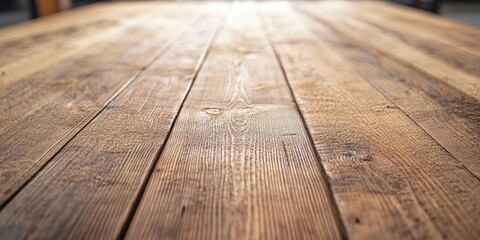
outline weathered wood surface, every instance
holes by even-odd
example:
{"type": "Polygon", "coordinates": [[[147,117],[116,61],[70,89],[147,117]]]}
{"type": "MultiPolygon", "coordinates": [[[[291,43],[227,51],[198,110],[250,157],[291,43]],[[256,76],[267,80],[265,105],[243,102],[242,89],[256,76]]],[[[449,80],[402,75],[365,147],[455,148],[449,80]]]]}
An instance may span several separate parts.
{"type": "Polygon", "coordinates": [[[340,235],[334,208],[328,193],[328,188],[296,107],[284,78],[251,4],[236,4],[210,53],[180,113],[169,140],[161,155],[129,232],[128,239],[279,239],[338,239],[340,235]]]}
{"type": "Polygon", "coordinates": [[[323,4],[318,4],[303,6],[298,9],[305,15],[302,19],[313,31],[348,60],[364,77],[372,82],[380,90],[412,118],[437,141],[467,167],[476,177],[480,178],[480,56],[475,55],[456,47],[443,44],[435,39],[423,39],[415,35],[403,34],[387,23],[379,21],[375,22],[365,22],[361,20],[360,14],[351,11],[346,11],[347,7],[327,7],[323,4]],[[344,22],[356,22],[355,26],[359,33],[352,33],[352,29],[343,30],[344,22]],[[330,14],[315,14],[315,12],[324,12],[323,8],[330,13],[344,15],[341,20],[326,17],[330,14]],[[375,33],[375,40],[368,40],[364,32],[375,33]],[[380,42],[381,38],[388,39],[388,42],[380,42]],[[337,8],[344,12],[335,12],[337,8]]]}
{"type": "MultiPolygon", "coordinates": [[[[114,238],[122,234],[145,182],[149,175],[158,153],[191,83],[199,62],[202,58],[222,17],[224,7],[216,5],[206,9],[197,9],[201,14],[172,42],[167,46],[153,62],[115,97],[98,116],[65,146],[56,155],[43,169],[0,213],[0,239],[22,239],[29,238],[52,239],[77,239],[81,238],[104,239],[114,238]],[[13,214],[17,216],[13,219],[2,217],[13,214]],[[29,221],[33,217],[43,221],[29,221]]],[[[176,37],[172,32],[170,38],[176,37]]]]}
{"type": "MultiPolygon", "coordinates": [[[[374,237],[384,239],[433,238],[472,239],[480,233],[476,225],[479,219],[476,199],[480,198],[480,185],[477,178],[426,133],[407,115],[390,100],[369,83],[349,60],[322,39],[332,37],[326,31],[317,36],[309,30],[310,21],[305,26],[289,8],[267,7],[266,16],[274,47],[276,48],[301,110],[312,135],[313,141],[325,167],[349,235],[353,238],[368,239],[374,237]]],[[[364,59],[369,62],[374,60],[364,59]]]]}
{"type": "Polygon", "coordinates": [[[108,38],[104,41],[95,41],[96,47],[80,53],[60,62],[54,61],[45,69],[17,80],[7,73],[5,77],[16,82],[0,88],[0,110],[6,113],[1,115],[0,136],[0,148],[2,152],[0,156],[0,183],[2,187],[0,195],[0,206],[20,188],[63,146],[105,107],[131,79],[135,77],[181,30],[191,22],[192,14],[202,11],[197,6],[182,5],[178,6],[153,8],[147,19],[149,24],[142,23],[142,19],[134,20],[137,25],[123,24],[122,35],[107,34],[108,38]],[[127,40],[119,37],[127,34],[134,34],[127,40]],[[153,31],[160,27],[169,33],[153,31]],[[157,16],[158,12],[165,14],[162,18],[157,16]]]}
{"type": "Polygon", "coordinates": [[[132,2],[96,4],[0,30],[0,239],[156,239],[160,238],[213,239],[480,239],[480,38],[480,29],[381,1],[320,1],[316,2],[223,3],[219,2],[132,2]]]}
{"type": "Polygon", "coordinates": [[[477,27],[468,26],[464,24],[428,13],[400,6],[396,6],[391,3],[385,2],[376,2],[365,1],[355,5],[357,12],[372,12],[376,14],[367,14],[372,17],[376,15],[381,16],[381,21],[392,23],[392,28],[397,28],[406,33],[414,35],[427,36],[442,42],[448,43],[458,48],[464,49],[477,54],[480,55],[480,43],[478,40],[480,33],[480,29],[477,27]]]}

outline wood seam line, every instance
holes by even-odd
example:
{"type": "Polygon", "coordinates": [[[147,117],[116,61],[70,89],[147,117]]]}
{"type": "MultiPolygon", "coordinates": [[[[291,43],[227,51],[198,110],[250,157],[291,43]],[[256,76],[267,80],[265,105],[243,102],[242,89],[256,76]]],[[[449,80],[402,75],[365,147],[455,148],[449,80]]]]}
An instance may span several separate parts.
{"type": "Polygon", "coordinates": [[[293,90],[288,78],[282,62],[280,58],[277,50],[272,41],[271,35],[269,34],[267,22],[264,15],[257,6],[257,14],[261,22],[262,28],[265,35],[274,54],[276,60],[281,70],[283,78],[286,83],[293,101],[295,104],[296,110],[300,117],[303,126],[306,131],[310,144],[315,155],[316,160],[319,166],[318,168],[322,173],[323,177],[322,177],[328,187],[328,195],[331,203],[334,207],[333,211],[335,214],[336,224],[339,228],[342,239],[349,239],[345,221],[342,216],[336,199],[331,185],[328,179],[328,176],[326,170],[322,164],[321,157],[316,149],[311,133],[304,117],[300,109],[293,90]]]}
{"type": "Polygon", "coordinates": [[[201,17],[201,13],[191,21],[160,50],[151,60],[146,66],[142,68],[137,72],[105,102],[101,109],[98,110],[98,112],[94,113],[92,118],[85,123],[71,138],[67,140],[59,150],[54,154],[33,174],[17,189],[0,205],[0,211],[12,201],[24,187],[32,181],[48,164],[54,158],[81,132],[103,112],[115,98],[119,96],[122,91],[128,86],[136,79],[170,48],[175,40],[185,32],[188,27],[201,17]]]}
{"type": "MultiPolygon", "coordinates": [[[[457,90],[470,97],[476,99],[480,101],[480,99],[462,90],[448,82],[441,79],[412,64],[409,63],[399,57],[393,56],[389,54],[384,50],[380,49],[376,47],[371,47],[378,52],[385,53],[385,57],[390,59],[400,64],[416,71],[436,81],[444,83],[456,90],[457,90]]],[[[310,18],[314,21],[319,22],[327,27],[337,34],[338,34],[348,39],[353,41],[359,45],[364,49],[364,44],[359,43],[353,38],[345,34],[338,30],[329,23],[314,16],[310,13],[295,6],[295,10],[300,12],[304,15],[310,18]]],[[[312,32],[317,36],[319,35],[314,31],[310,30],[312,32]]],[[[302,17],[298,18],[303,22],[302,17]]],[[[465,73],[462,69],[461,72],[465,73]]]]}
{"type": "MultiPolygon", "coordinates": [[[[454,159],[469,173],[475,178],[480,181],[480,177],[476,176],[471,170],[466,167],[464,163],[459,160],[446,148],[440,143],[425,129],[418,123],[406,112],[388,95],[379,87],[372,81],[361,71],[343,54],[336,48],[325,41],[325,43],[330,49],[336,53],[341,56],[352,66],[360,77],[364,79],[378,91],[384,96],[397,108],[405,115],[427,135],[434,142],[444,150],[454,159]]],[[[437,78],[409,64],[402,60],[387,54],[385,57],[390,59],[404,66],[409,68],[413,68],[417,71],[422,74],[438,81],[442,81],[437,78]]],[[[328,28],[345,37],[349,39],[349,37],[337,31],[326,23],[325,24],[328,28]]],[[[474,97],[460,90],[454,86],[448,83],[444,82],[451,87],[473,98],[474,97]]],[[[319,37],[317,33],[313,31],[307,26],[307,27],[315,36],[319,37]]],[[[312,16],[302,10],[298,9],[298,10],[312,18],[312,16]]],[[[298,18],[303,22],[302,17],[298,18]]],[[[320,21],[315,18],[313,20],[320,21]]]]}
{"type": "Polygon", "coordinates": [[[231,2],[228,2],[229,6],[223,15],[218,25],[217,25],[214,33],[208,44],[207,48],[201,56],[195,69],[193,75],[191,82],[183,99],[174,117],[170,128],[165,138],[164,143],[157,151],[154,157],[154,161],[151,163],[151,167],[148,171],[147,175],[142,183],[139,191],[132,206],[130,208],[127,219],[123,225],[117,238],[119,240],[125,239],[127,233],[136,213],[139,206],[144,195],[150,179],[160,158],[165,146],[168,142],[170,138],[172,130],[173,130],[177,122],[178,117],[186,101],[198,75],[204,64],[224,25],[227,17],[231,11],[232,7],[231,2]]]}

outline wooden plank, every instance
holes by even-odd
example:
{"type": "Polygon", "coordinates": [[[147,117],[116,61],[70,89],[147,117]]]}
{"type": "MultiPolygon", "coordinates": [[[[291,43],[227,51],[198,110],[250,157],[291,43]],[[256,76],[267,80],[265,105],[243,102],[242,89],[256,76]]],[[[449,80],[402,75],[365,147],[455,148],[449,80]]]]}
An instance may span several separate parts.
{"type": "Polygon", "coordinates": [[[16,39],[26,38],[30,36],[36,35],[46,31],[56,31],[71,25],[73,21],[79,24],[93,20],[97,18],[102,18],[97,14],[104,13],[108,8],[115,12],[122,11],[128,11],[125,7],[126,3],[118,4],[106,3],[96,3],[86,6],[68,10],[55,15],[27,21],[12,25],[7,26],[0,28],[0,43],[2,43],[16,39]],[[44,25],[48,25],[48,29],[43,28],[44,25]]]}
{"type": "MultiPolygon", "coordinates": [[[[344,56],[362,75],[376,86],[438,142],[444,147],[470,171],[476,176],[480,178],[480,164],[477,159],[480,154],[480,114],[480,101],[465,94],[456,88],[446,83],[420,71],[407,62],[401,61],[385,52],[366,46],[352,38],[317,22],[308,17],[303,17],[303,22],[329,45],[344,56]]],[[[474,66],[480,59],[474,61],[473,56],[464,57],[463,53],[457,51],[456,60],[460,66],[474,66]]],[[[442,51],[448,52],[454,49],[438,48],[436,55],[442,55],[442,51]]],[[[401,39],[408,39],[409,36],[402,35],[401,39]]]]}
{"type": "Polygon", "coordinates": [[[149,22],[127,27],[121,36],[114,35],[107,41],[98,44],[97,48],[82,52],[65,62],[57,65],[53,61],[48,70],[21,80],[4,91],[0,91],[1,99],[2,120],[0,126],[0,184],[2,188],[0,195],[0,205],[2,205],[21,187],[68,141],[84,127],[128,82],[148,65],[176,35],[192,21],[192,16],[199,16],[196,12],[202,10],[202,5],[194,4],[180,4],[160,16],[152,17],[149,22]],[[160,28],[164,31],[154,31],[160,28]]]}
{"type": "MultiPolygon", "coordinates": [[[[178,14],[178,8],[183,8],[190,12],[199,7],[186,5],[175,7],[159,4],[154,7],[147,5],[151,11],[145,11],[143,17],[135,18],[131,21],[126,22],[114,32],[105,31],[106,35],[100,39],[94,38],[89,39],[89,44],[95,44],[95,49],[88,51],[82,51],[56,66],[56,60],[42,59],[48,70],[39,72],[33,75],[22,78],[6,73],[2,82],[7,86],[0,90],[2,98],[1,110],[9,113],[2,117],[2,127],[4,128],[18,121],[21,116],[25,117],[44,105],[52,102],[58,95],[82,82],[74,77],[79,76],[85,77],[98,66],[107,68],[131,68],[135,73],[145,67],[161,49],[158,42],[166,43],[174,37],[160,32],[151,32],[161,25],[167,31],[173,31],[186,25],[191,17],[188,13],[165,22],[165,18],[159,18],[158,13],[162,14],[168,19],[178,14]],[[131,33],[135,37],[124,37],[131,33]],[[59,79],[56,75],[63,75],[59,79]],[[99,56],[98,52],[105,53],[99,56]],[[84,74],[75,74],[80,72],[84,74]]],[[[24,66],[37,63],[25,58],[25,61],[16,61],[16,65],[21,69],[24,76],[24,66]]],[[[141,3],[137,6],[146,6],[141,3]]],[[[62,55],[58,51],[56,55],[62,55]]]]}
{"type": "MultiPolygon", "coordinates": [[[[40,54],[38,59],[27,58],[12,63],[21,71],[20,75],[26,75],[25,66],[31,64],[30,60],[35,61],[43,59],[42,67],[48,68],[22,78],[18,78],[18,74],[5,74],[4,87],[0,89],[0,111],[10,113],[0,116],[0,131],[18,122],[47,104],[51,104],[60,96],[65,95],[65,91],[76,91],[77,84],[86,83],[79,78],[86,78],[93,73],[96,68],[101,68],[103,72],[109,68],[120,68],[128,69],[133,72],[138,72],[141,68],[145,67],[160,50],[154,37],[160,36],[165,44],[174,36],[163,35],[162,33],[152,34],[151,30],[156,29],[164,19],[156,17],[159,9],[151,13],[146,12],[145,16],[126,23],[114,31],[105,31],[106,35],[99,38],[93,38],[83,40],[86,45],[95,45],[95,51],[82,51],[78,49],[68,53],[75,55],[57,65],[58,56],[65,57],[61,51],[57,52],[50,58],[46,59],[40,54]],[[125,35],[134,33],[136,37],[125,39],[125,35]],[[150,21],[151,25],[145,26],[144,21],[150,21]],[[99,50],[105,54],[98,55],[99,50]]],[[[176,24],[174,19],[168,23],[174,26],[166,26],[167,30],[174,30],[182,27],[182,24],[186,25],[189,20],[185,19],[176,24]]],[[[175,8],[166,7],[168,11],[175,12],[175,8]]],[[[35,71],[39,70],[33,67],[28,69],[35,71]]]]}
{"type": "Polygon", "coordinates": [[[148,185],[142,201],[127,235],[128,239],[339,239],[341,235],[333,206],[328,191],[328,187],[304,128],[302,121],[276,60],[255,14],[252,3],[237,3],[188,96],[148,185]]]}
{"type": "Polygon", "coordinates": [[[339,54],[323,41],[323,34],[317,37],[306,28],[289,7],[266,5],[262,9],[266,17],[270,35],[313,139],[317,151],[322,159],[349,237],[353,239],[475,239],[480,237],[479,221],[480,211],[476,206],[480,197],[480,181],[399,109],[388,99],[378,91],[350,65],[349,60],[339,54]]]}
{"type": "MultiPolygon", "coordinates": [[[[19,58],[26,57],[32,58],[31,54],[38,54],[42,51],[42,57],[54,54],[54,51],[65,51],[69,48],[79,47],[77,42],[99,35],[107,35],[110,28],[115,28],[134,18],[132,15],[141,15],[144,11],[139,11],[139,6],[133,7],[114,9],[113,12],[98,4],[79,12],[84,14],[77,16],[73,13],[71,18],[65,18],[61,16],[55,17],[53,19],[61,19],[64,24],[59,27],[54,26],[56,22],[46,22],[40,26],[35,25],[36,21],[30,23],[17,28],[0,31],[5,36],[13,36],[6,39],[0,40],[0,50],[2,53],[0,56],[0,66],[17,61],[19,58]],[[27,33],[16,37],[14,33],[16,29],[22,30],[28,29],[27,33]],[[35,33],[31,33],[31,31],[41,28],[43,31],[35,33]],[[35,29],[31,26],[37,26],[35,29]]],[[[0,71],[8,72],[0,67],[0,71]]]]}
{"type": "MultiPolygon", "coordinates": [[[[208,11],[203,14],[166,49],[162,55],[129,85],[88,125],[59,152],[49,163],[0,213],[0,239],[23,239],[27,238],[48,239],[120,239],[128,223],[133,209],[156,160],[159,151],[192,81],[194,75],[221,18],[226,5],[218,3],[207,9],[198,5],[197,11],[208,11]]],[[[196,14],[183,8],[177,8],[179,16],[196,14]]],[[[167,30],[163,25],[157,23],[157,27],[167,30]]],[[[167,31],[169,36],[174,31],[167,31]]],[[[177,16],[176,21],[182,21],[177,16]]],[[[157,36],[156,41],[162,41],[157,36]]]]}
{"type": "Polygon", "coordinates": [[[428,53],[422,52],[406,43],[402,39],[397,36],[389,35],[362,22],[351,18],[337,18],[338,14],[330,5],[314,4],[309,4],[300,8],[309,15],[322,23],[334,28],[340,32],[354,38],[363,45],[378,49],[384,52],[394,56],[402,60],[410,63],[415,67],[463,91],[473,97],[480,99],[480,76],[470,74],[461,70],[456,66],[445,62],[428,53]]]}
{"type": "MultiPolygon", "coordinates": [[[[118,51],[126,46],[125,42],[140,39],[140,36],[137,36],[125,38],[125,35],[132,34],[137,34],[151,35],[151,33],[144,28],[151,28],[156,26],[154,22],[159,21],[158,14],[165,15],[174,8],[170,5],[157,5],[157,7],[148,8],[143,14],[137,17],[131,16],[120,24],[112,28],[105,28],[103,32],[96,35],[92,34],[86,38],[80,38],[70,42],[51,48],[47,47],[23,58],[17,59],[0,67],[0,91],[7,86],[34,73],[45,69],[56,63],[78,55],[83,55],[89,52],[97,55],[99,51],[108,51],[103,48],[110,48],[110,50],[101,56],[114,57],[117,55],[107,55],[114,51],[118,51]],[[27,69],[25,66],[29,66],[27,69]]],[[[129,47],[122,51],[131,51],[129,47]]],[[[147,37],[144,41],[149,41],[147,37]]],[[[120,13],[120,17],[124,16],[120,13]]],[[[140,48],[133,48],[134,50],[140,48]]]]}
{"type": "MultiPolygon", "coordinates": [[[[362,25],[357,31],[364,31],[368,32],[372,35],[386,35],[411,47],[422,53],[440,61],[457,69],[477,77],[480,76],[480,56],[472,52],[467,50],[460,44],[453,45],[446,43],[440,38],[427,35],[419,34],[419,30],[406,24],[402,24],[401,22],[393,21],[388,17],[383,17],[376,14],[370,10],[363,8],[364,4],[338,1],[334,3],[329,1],[327,6],[321,5],[324,7],[328,7],[329,11],[342,16],[342,19],[348,19],[356,25],[362,25]]],[[[439,28],[434,25],[429,28],[439,28]]],[[[424,16],[425,18],[430,19],[430,16],[424,16]]]]}
{"type": "Polygon", "coordinates": [[[480,43],[478,39],[480,35],[480,28],[474,26],[470,26],[441,16],[423,11],[417,10],[399,5],[386,2],[380,2],[364,1],[358,3],[359,10],[374,13],[381,17],[382,21],[386,21],[404,31],[419,35],[428,36],[450,44],[454,46],[457,46],[474,53],[480,56],[480,43]]]}

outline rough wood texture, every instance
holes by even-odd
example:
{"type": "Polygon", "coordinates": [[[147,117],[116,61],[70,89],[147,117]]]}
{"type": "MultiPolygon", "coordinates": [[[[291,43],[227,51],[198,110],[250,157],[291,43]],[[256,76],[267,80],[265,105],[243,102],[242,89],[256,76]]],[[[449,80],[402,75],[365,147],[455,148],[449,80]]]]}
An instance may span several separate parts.
{"type": "Polygon", "coordinates": [[[216,5],[208,9],[173,42],[164,50],[162,55],[137,77],[84,129],[69,142],[47,165],[0,213],[0,239],[79,239],[83,238],[100,239],[115,239],[122,234],[144,186],[173,121],[192,81],[193,76],[209,44],[213,34],[222,17],[225,6],[216,5]],[[8,218],[9,215],[15,215],[15,218],[8,218]]]}
{"type": "MultiPolygon", "coordinates": [[[[329,4],[309,4],[300,8],[310,15],[338,31],[353,37],[358,41],[366,45],[385,51],[394,56],[406,62],[410,63],[415,67],[430,75],[455,86],[466,93],[480,100],[480,77],[465,72],[460,68],[436,57],[428,52],[420,51],[415,47],[411,46],[404,41],[401,36],[393,36],[378,29],[355,19],[348,18],[348,14],[341,14],[342,12],[335,11],[335,6],[338,5],[334,2],[326,2],[329,4]],[[339,14],[342,18],[338,18],[339,14]]],[[[478,62],[478,58],[474,61],[469,62],[471,63],[478,62]]]]}
{"type": "Polygon", "coordinates": [[[476,177],[480,178],[480,166],[479,162],[480,150],[480,100],[460,90],[468,88],[468,81],[458,81],[466,74],[475,78],[471,78],[473,84],[469,88],[480,94],[480,87],[474,85],[480,84],[480,57],[455,47],[440,43],[432,39],[428,40],[407,33],[397,32],[388,23],[359,21],[361,14],[350,9],[351,5],[339,4],[330,6],[331,12],[335,9],[342,10],[336,13],[351,21],[356,21],[366,28],[358,28],[358,31],[375,32],[379,35],[394,36],[395,46],[401,45],[412,50],[402,53],[403,58],[399,57],[396,51],[391,51],[379,45],[368,44],[364,36],[358,36],[347,31],[342,31],[332,25],[332,21],[318,22],[315,14],[307,10],[313,6],[301,7],[303,13],[308,12],[302,19],[306,25],[332,47],[347,59],[362,75],[376,86],[447,150],[466,166],[476,177]],[[454,83],[449,84],[431,73],[440,71],[448,73],[450,79],[456,79],[454,83]],[[409,56],[413,56],[417,53],[424,53],[438,60],[432,61],[421,61],[409,56]],[[419,69],[419,62],[425,66],[419,69]],[[458,72],[465,73],[459,76],[458,72]]]}
{"type": "MultiPolygon", "coordinates": [[[[191,20],[192,14],[199,10],[198,6],[179,5],[175,7],[161,17],[154,16],[162,7],[152,9],[153,15],[147,14],[149,20],[147,24],[137,21],[135,26],[124,24],[123,35],[132,34],[129,39],[123,39],[116,35],[109,35],[109,40],[96,42],[97,47],[88,51],[82,51],[66,61],[59,63],[52,61],[47,69],[24,77],[0,89],[0,108],[2,112],[0,128],[0,183],[2,187],[0,194],[0,206],[20,188],[64,145],[104,108],[108,102],[158,54],[191,20]],[[159,27],[163,28],[168,33],[155,31],[159,27]],[[98,55],[99,50],[102,54],[98,55]]],[[[7,75],[7,78],[13,81],[13,76],[7,75]]]]}
{"type": "MultiPolygon", "coordinates": [[[[53,65],[75,59],[81,63],[97,64],[96,60],[107,58],[103,61],[115,61],[117,57],[128,60],[122,65],[137,65],[144,66],[151,59],[151,55],[156,53],[143,44],[156,44],[152,41],[155,36],[162,37],[163,32],[151,32],[159,27],[171,32],[182,27],[183,22],[188,20],[181,12],[177,18],[185,20],[176,20],[175,16],[180,6],[175,7],[168,4],[150,7],[141,14],[123,14],[124,10],[115,15],[115,23],[111,26],[100,27],[100,32],[85,32],[76,37],[68,34],[78,25],[70,26],[53,27],[42,33],[21,35],[0,43],[0,47],[5,50],[7,59],[12,58],[16,61],[5,60],[7,63],[0,66],[0,88],[3,88],[36,72],[44,71],[53,65]],[[137,57],[145,59],[137,63],[138,59],[128,59],[133,53],[137,53],[137,57]],[[51,41],[47,36],[58,36],[59,42],[51,41]],[[37,39],[47,38],[43,43],[37,39]],[[27,52],[18,54],[22,48],[27,52]],[[86,54],[91,59],[82,59],[86,54]],[[122,57],[122,52],[128,52],[122,57]],[[35,44],[30,43],[33,39],[35,44]],[[163,17],[158,17],[159,13],[163,17]],[[99,51],[103,54],[98,55],[99,51]]],[[[81,17],[85,18],[91,14],[102,15],[104,11],[89,11],[81,17]]],[[[183,5],[187,12],[192,11],[193,6],[183,5]]],[[[84,28],[88,25],[79,20],[78,27],[84,28]]],[[[100,23],[93,21],[92,25],[101,25],[100,23]]],[[[36,26],[33,23],[26,28],[36,26]]],[[[47,26],[56,24],[48,22],[47,26]]],[[[143,8],[132,8],[138,11],[143,8]]],[[[128,4],[125,8],[130,9],[128,4]]],[[[103,9],[100,4],[98,8],[103,9]]]]}
{"type": "Polygon", "coordinates": [[[357,11],[372,12],[376,14],[368,14],[372,16],[377,14],[382,17],[382,21],[386,21],[393,24],[391,28],[400,28],[401,30],[414,35],[428,36],[442,42],[448,43],[456,47],[464,49],[474,53],[480,56],[480,41],[478,41],[480,34],[480,30],[478,27],[468,26],[464,24],[422,11],[417,10],[413,10],[409,8],[396,5],[386,2],[378,2],[364,1],[355,5],[357,11]]]}
{"type": "Polygon", "coordinates": [[[0,30],[0,239],[270,239],[480,239],[480,40],[480,29],[381,1],[355,1],[326,0],[315,2],[237,2],[233,4],[218,2],[132,2],[95,4],[0,30]]]}
{"type": "Polygon", "coordinates": [[[105,33],[111,29],[123,24],[132,20],[138,19],[139,15],[143,15],[146,13],[139,13],[140,8],[134,5],[118,4],[127,6],[122,7],[114,5],[112,8],[107,8],[99,4],[94,7],[87,8],[83,11],[73,10],[67,15],[62,15],[27,23],[4,29],[0,29],[0,48],[3,52],[0,56],[0,71],[8,72],[4,65],[9,63],[18,65],[18,59],[27,55],[29,59],[41,53],[43,57],[62,51],[68,51],[67,47],[72,48],[79,49],[82,42],[94,44],[96,40],[91,38],[95,38],[100,35],[106,38],[105,33]],[[40,23],[44,25],[48,25],[48,28],[39,27],[40,23]]]}
{"type": "Polygon", "coordinates": [[[480,212],[477,206],[480,195],[480,187],[479,180],[408,117],[358,73],[346,58],[340,55],[322,40],[323,35],[316,36],[305,27],[288,7],[265,5],[265,12],[271,36],[308,126],[316,148],[326,169],[336,199],[349,236],[355,239],[422,239],[429,238],[474,239],[480,236],[478,227],[480,212]]]}
{"type": "Polygon", "coordinates": [[[251,4],[244,5],[237,4],[213,48],[188,97],[159,160],[126,239],[338,239],[340,234],[327,186],[295,105],[292,100],[289,90],[251,4]]]}

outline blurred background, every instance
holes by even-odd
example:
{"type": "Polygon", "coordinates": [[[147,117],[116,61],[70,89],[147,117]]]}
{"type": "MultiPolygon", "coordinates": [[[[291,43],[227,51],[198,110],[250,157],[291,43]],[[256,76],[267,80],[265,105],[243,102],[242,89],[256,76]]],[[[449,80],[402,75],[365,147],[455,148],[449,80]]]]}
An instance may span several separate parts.
{"type": "MultiPolygon", "coordinates": [[[[0,0],[0,27],[14,24],[34,18],[45,16],[69,9],[74,8],[101,1],[103,0],[0,0]]],[[[389,0],[397,3],[437,14],[469,24],[480,25],[480,0],[389,0]]]]}

